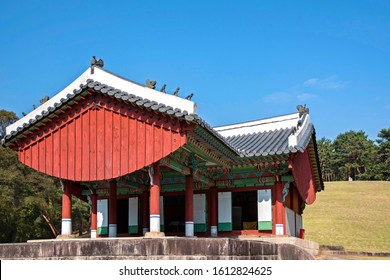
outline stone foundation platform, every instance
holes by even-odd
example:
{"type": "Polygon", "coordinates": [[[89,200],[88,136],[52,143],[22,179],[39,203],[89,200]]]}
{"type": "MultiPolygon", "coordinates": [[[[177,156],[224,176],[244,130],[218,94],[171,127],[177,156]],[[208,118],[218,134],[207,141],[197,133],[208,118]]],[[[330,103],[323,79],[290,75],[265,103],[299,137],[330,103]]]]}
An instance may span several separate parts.
{"type": "Polygon", "coordinates": [[[254,240],[249,240],[234,238],[197,238],[165,237],[163,238],[112,238],[90,239],[61,239],[12,244],[0,244],[0,259],[43,259],[66,260],[70,259],[99,260],[105,259],[110,260],[186,260],[190,259],[199,260],[288,260],[292,259],[305,260],[309,260],[314,259],[313,255],[304,249],[293,244],[280,244],[254,240]]]}

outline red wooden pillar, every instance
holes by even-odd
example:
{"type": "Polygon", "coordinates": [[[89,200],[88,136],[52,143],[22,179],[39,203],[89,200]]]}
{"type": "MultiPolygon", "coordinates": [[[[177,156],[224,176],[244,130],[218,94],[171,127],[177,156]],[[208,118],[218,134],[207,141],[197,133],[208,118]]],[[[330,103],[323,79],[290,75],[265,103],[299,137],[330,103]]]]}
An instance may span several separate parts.
{"type": "Polygon", "coordinates": [[[185,192],[185,236],[189,237],[193,237],[194,235],[194,205],[193,200],[194,202],[193,191],[193,186],[194,182],[193,175],[191,174],[185,176],[186,187],[185,192]]]}
{"type": "Polygon", "coordinates": [[[141,196],[141,198],[142,220],[143,234],[144,234],[149,231],[149,218],[148,199],[148,192],[143,192],[141,196]]]}
{"type": "Polygon", "coordinates": [[[150,198],[150,232],[155,233],[160,233],[160,165],[159,161],[153,164],[151,169],[150,172],[151,179],[150,198]]]}
{"type": "Polygon", "coordinates": [[[117,183],[115,180],[111,180],[113,181],[110,181],[109,200],[109,237],[116,237],[117,235],[117,183]]]}
{"type": "Polygon", "coordinates": [[[217,189],[216,187],[212,187],[209,189],[210,209],[210,227],[211,235],[212,237],[216,237],[218,233],[218,202],[217,189]]]}
{"type": "Polygon", "coordinates": [[[273,223],[272,234],[277,235],[285,235],[286,233],[286,211],[284,205],[282,201],[283,193],[282,194],[284,183],[276,183],[274,186],[272,195],[274,203],[273,204],[273,223]]]}
{"type": "Polygon", "coordinates": [[[96,238],[97,236],[97,195],[95,190],[90,196],[91,202],[91,238],[96,238]]]}
{"type": "Polygon", "coordinates": [[[63,182],[62,187],[63,187],[62,194],[62,221],[61,234],[64,235],[71,235],[72,233],[72,221],[71,217],[72,209],[72,182],[67,180],[63,182]]]}

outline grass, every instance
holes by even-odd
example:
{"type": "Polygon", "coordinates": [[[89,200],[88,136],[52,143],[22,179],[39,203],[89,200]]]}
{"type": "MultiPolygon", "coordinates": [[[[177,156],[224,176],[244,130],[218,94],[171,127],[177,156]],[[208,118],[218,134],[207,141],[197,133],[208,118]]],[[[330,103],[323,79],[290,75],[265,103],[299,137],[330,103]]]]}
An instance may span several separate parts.
{"type": "Polygon", "coordinates": [[[363,252],[390,252],[390,182],[370,181],[356,181],[354,182],[329,182],[325,183],[325,191],[317,193],[317,198],[313,205],[308,205],[304,211],[303,217],[305,232],[305,238],[326,245],[343,245],[346,251],[363,252]]]}

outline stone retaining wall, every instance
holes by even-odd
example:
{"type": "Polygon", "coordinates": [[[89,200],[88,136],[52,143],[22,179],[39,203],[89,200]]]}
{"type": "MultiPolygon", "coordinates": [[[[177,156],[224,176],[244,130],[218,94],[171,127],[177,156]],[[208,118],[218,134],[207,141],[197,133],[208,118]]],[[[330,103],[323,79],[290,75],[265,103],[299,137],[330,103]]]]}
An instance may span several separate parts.
{"type": "Polygon", "coordinates": [[[93,239],[55,240],[41,242],[37,242],[14,244],[0,244],[0,259],[87,259],[91,260],[108,259],[134,259],[138,260],[151,259],[189,259],[206,260],[210,259],[215,260],[266,260],[289,259],[315,259],[312,255],[305,250],[297,246],[290,244],[277,244],[259,241],[228,238],[154,238],[150,239],[142,238],[116,238],[114,239],[93,239]]]}

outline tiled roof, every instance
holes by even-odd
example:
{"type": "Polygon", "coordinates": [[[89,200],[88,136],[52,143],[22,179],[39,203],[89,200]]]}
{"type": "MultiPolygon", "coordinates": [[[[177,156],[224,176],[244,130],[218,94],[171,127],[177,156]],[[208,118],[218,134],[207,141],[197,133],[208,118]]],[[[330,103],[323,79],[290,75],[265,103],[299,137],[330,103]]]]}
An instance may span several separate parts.
{"type": "Polygon", "coordinates": [[[129,93],[120,90],[94,80],[90,79],[84,84],[80,84],[78,89],[73,89],[73,92],[65,95],[60,99],[41,111],[42,107],[39,107],[35,110],[11,126],[7,127],[7,135],[2,139],[0,144],[2,145],[15,136],[24,131],[47,116],[63,106],[66,103],[75,98],[88,88],[93,89],[98,92],[136,106],[174,117],[179,119],[183,119],[189,122],[194,122],[212,133],[216,137],[235,152],[236,152],[229,144],[227,140],[216,131],[205,121],[201,117],[196,114],[189,114],[186,110],[182,111],[181,109],[172,107],[165,104],[154,101],[129,93]]]}
{"type": "Polygon", "coordinates": [[[212,128],[209,124],[196,114],[196,104],[182,98],[158,92],[115,75],[105,70],[95,68],[95,77],[99,77],[105,80],[113,81],[113,84],[134,90],[137,95],[95,80],[84,78],[92,76],[87,71],[66,88],[51,99],[15,123],[9,126],[5,137],[0,144],[3,144],[32,126],[67,103],[81,94],[88,88],[100,93],[133,105],[194,123],[204,128],[222,142],[236,154],[242,157],[263,156],[278,154],[285,154],[304,150],[308,144],[314,130],[313,126],[310,122],[308,113],[301,116],[298,113],[250,122],[212,128]],[[169,104],[161,103],[154,101],[165,96],[169,104]],[[182,109],[190,108],[192,113],[182,109]],[[155,100],[150,100],[157,97],[155,100]]]}
{"type": "Polygon", "coordinates": [[[305,114],[300,117],[298,113],[289,115],[249,122],[213,128],[226,137],[226,141],[243,157],[263,156],[293,153],[298,151],[303,152],[311,139],[314,128],[309,119],[309,115],[305,114]]]}
{"type": "Polygon", "coordinates": [[[169,111],[168,114],[174,114],[169,109],[180,110],[184,115],[186,110],[190,114],[196,114],[196,103],[176,96],[160,92],[134,82],[119,76],[99,67],[95,67],[92,75],[90,67],[64,89],[55,95],[46,102],[16,122],[10,125],[6,129],[6,137],[19,131],[30,122],[34,123],[63,104],[86,88],[91,81],[99,81],[100,85],[92,85],[92,88],[96,86],[97,90],[104,94],[114,94],[118,99],[118,94],[125,96],[129,94],[130,102],[135,103],[137,102],[142,105],[145,103],[144,100],[149,101],[146,103],[155,103],[153,109],[160,104],[163,105],[156,109],[164,111],[169,111]],[[130,94],[135,92],[136,96],[130,94]]]}
{"type": "Polygon", "coordinates": [[[148,108],[150,110],[158,112],[178,118],[182,118],[191,121],[196,120],[201,120],[200,118],[192,115],[190,117],[187,111],[182,111],[181,109],[170,106],[143,98],[137,95],[131,94],[93,80],[89,79],[86,84],[81,84],[78,89],[74,89],[73,92],[68,94],[44,110],[40,111],[34,113],[31,118],[28,118],[30,114],[20,120],[17,126],[13,125],[13,130],[7,130],[7,133],[3,141],[6,141],[38,122],[42,119],[82,93],[85,89],[89,88],[101,93],[140,107],[148,108]]]}

